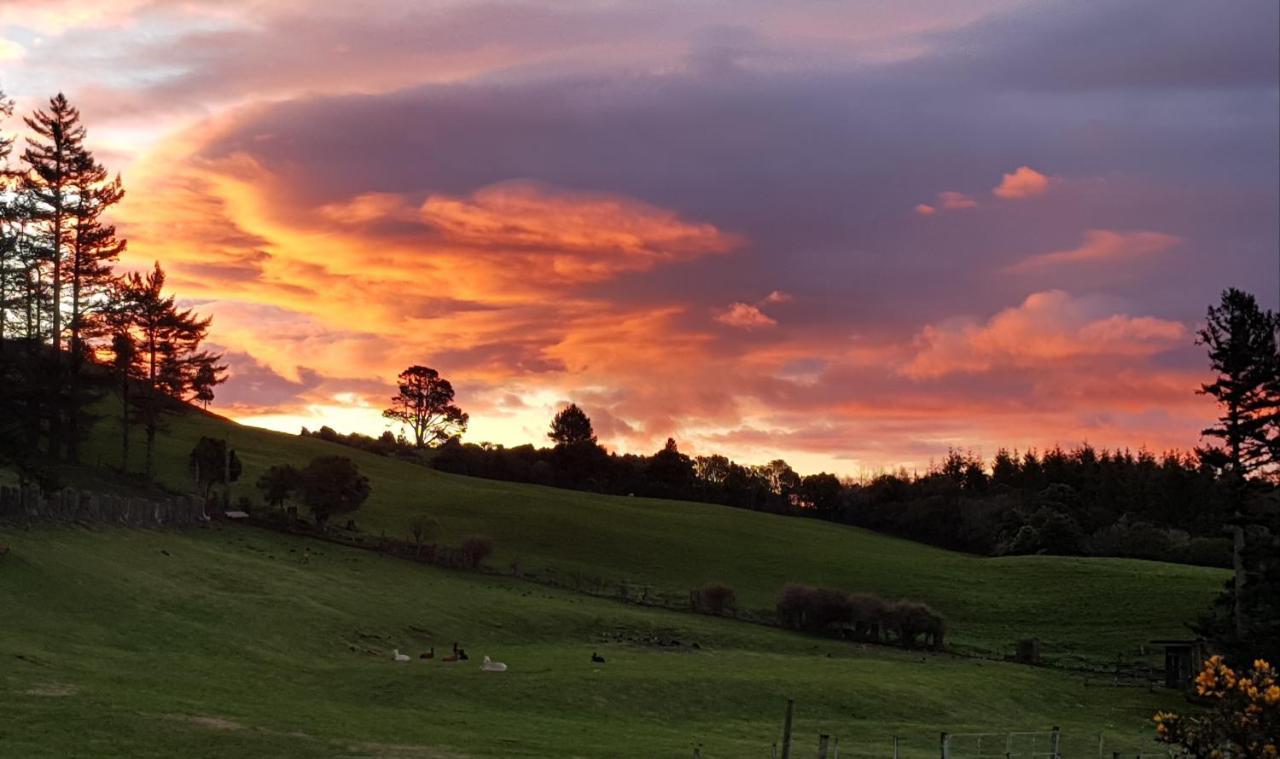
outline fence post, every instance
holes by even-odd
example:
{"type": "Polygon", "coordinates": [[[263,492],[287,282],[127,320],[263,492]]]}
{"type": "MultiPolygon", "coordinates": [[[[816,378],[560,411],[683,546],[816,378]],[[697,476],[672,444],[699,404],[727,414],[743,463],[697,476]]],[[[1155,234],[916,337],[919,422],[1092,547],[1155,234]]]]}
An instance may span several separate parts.
{"type": "Polygon", "coordinates": [[[794,706],[794,699],[788,698],[785,716],[782,746],[781,759],[790,759],[791,738],[794,706]]]}
{"type": "Polygon", "coordinates": [[[1060,728],[1057,726],[1053,726],[1051,734],[1051,753],[1053,759],[1060,759],[1060,728]]]}
{"type": "Polygon", "coordinates": [[[833,754],[832,759],[839,759],[840,752],[839,747],[839,737],[835,737],[833,740],[833,754]]]}
{"type": "Polygon", "coordinates": [[[893,748],[892,759],[899,759],[899,738],[896,734],[893,737],[893,748]]]}
{"type": "Polygon", "coordinates": [[[940,755],[941,759],[949,759],[949,733],[945,732],[940,732],[940,755]]]}
{"type": "Polygon", "coordinates": [[[771,744],[771,759],[778,759],[778,745],[776,741],[771,744]]]}
{"type": "Polygon", "coordinates": [[[828,759],[828,748],[829,736],[826,734],[820,734],[819,737],[817,759],[828,759]]]}
{"type": "Polygon", "coordinates": [[[693,749],[693,759],[701,759],[701,755],[700,746],[698,746],[693,749]]]}

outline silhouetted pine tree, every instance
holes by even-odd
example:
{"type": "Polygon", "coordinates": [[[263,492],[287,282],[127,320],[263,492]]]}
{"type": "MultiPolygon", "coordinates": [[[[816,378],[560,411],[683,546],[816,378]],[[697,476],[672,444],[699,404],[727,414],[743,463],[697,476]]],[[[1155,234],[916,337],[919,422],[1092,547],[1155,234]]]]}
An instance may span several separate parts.
{"type": "MultiPolygon", "coordinates": [[[[56,365],[62,368],[63,324],[62,314],[64,274],[67,268],[67,257],[73,243],[74,210],[78,202],[77,173],[86,167],[83,160],[85,129],[81,124],[79,113],[60,92],[49,101],[48,111],[38,110],[23,120],[31,132],[22,156],[24,167],[19,191],[28,196],[33,233],[29,238],[37,250],[37,290],[41,289],[46,271],[49,289],[49,339],[56,365]]],[[[56,395],[49,404],[51,412],[48,422],[48,451],[54,459],[62,456],[64,420],[68,383],[60,377],[47,388],[56,395]]],[[[40,305],[37,301],[37,326],[40,305]]]]}
{"type": "Polygon", "coordinates": [[[1251,513],[1251,505],[1257,502],[1250,479],[1258,475],[1276,477],[1280,472],[1280,354],[1277,350],[1277,334],[1280,330],[1280,317],[1260,308],[1252,295],[1233,288],[1223,291],[1219,304],[1208,308],[1206,324],[1198,333],[1200,343],[1207,347],[1211,366],[1218,376],[1199,391],[1217,399],[1222,412],[1217,424],[1201,432],[1223,443],[1198,450],[1201,460],[1219,470],[1229,486],[1234,514],[1230,525],[1233,536],[1233,617],[1235,638],[1247,641],[1252,622],[1247,602],[1250,570],[1248,544],[1251,531],[1266,532],[1257,516],[1251,513]]]}

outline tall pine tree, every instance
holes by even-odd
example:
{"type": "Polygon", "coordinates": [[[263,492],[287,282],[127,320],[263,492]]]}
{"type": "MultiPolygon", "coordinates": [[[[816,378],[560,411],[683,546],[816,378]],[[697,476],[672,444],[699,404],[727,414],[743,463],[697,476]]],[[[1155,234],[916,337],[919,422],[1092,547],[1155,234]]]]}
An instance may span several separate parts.
{"type": "Polygon", "coordinates": [[[1251,529],[1265,530],[1251,510],[1255,492],[1250,479],[1273,477],[1280,473],[1280,355],[1277,351],[1277,334],[1280,330],[1280,316],[1259,307],[1254,296],[1233,288],[1223,291],[1219,305],[1209,307],[1205,326],[1199,332],[1199,342],[1207,347],[1211,366],[1216,375],[1215,381],[1203,385],[1200,392],[1216,398],[1222,411],[1217,423],[1201,433],[1222,442],[1198,450],[1202,461],[1220,470],[1232,493],[1233,518],[1230,527],[1233,537],[1233,630],[1236,640],[1247,640],[1252,623],[1249,606],[1249,541],[1251,529]]]}

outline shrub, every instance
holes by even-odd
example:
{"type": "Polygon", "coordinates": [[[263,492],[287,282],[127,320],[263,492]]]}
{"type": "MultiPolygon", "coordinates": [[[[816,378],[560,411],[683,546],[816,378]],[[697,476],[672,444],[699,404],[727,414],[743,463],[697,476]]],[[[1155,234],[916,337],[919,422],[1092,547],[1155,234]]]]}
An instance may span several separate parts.
{"type": "Polygon", "coordinates": [[[784,627],[799,630],[805,629],[804,620],[806,611],[810,605],[815,589],[809,586],[798,584],[787,584],[781,591],[776,606],[776,614],[778,623],[784,627]]]}
{"type": "Polygon", "coordinates": [[[494,541],[488,536],[470,536],[463,542],[459,549],[463,563],[467,568],[474,569],[478,568],[485,559],[491,555],[494,549],[494,541]]]}
{"type": "Polygon", "coordinates": [[[1234,671],[1217,655],[1208,660],[1195,682],[1197,696],[1211,704],[1210,708],[1199,714],[1184,716],[1159,711],[1154,717],[1158,741],[1181,747],[1183,756],[1212,757],[1276,757],[1280,733],[1280,684],[1271,665],[1264,659],[1255,660],[1251,671],[1234,671]]]}
{"type": "Polygon", "coordinates": [[[826,588],[817,588],[799,584],[789,584],[782,589],[776,608],[778,621],[783,627],[811,632],[822,632],[833,626],[846,624],[852,621],[852,605],[849,594],[841,590],[826,588]]]}
{"type": "Polygon", "coordinates": [[[736,610],[736,591],[731,587],[718,583],[710,583],[690,591],[691,607],[693,611],[712,615],[733,614],[736,610]]]}
{"type": "Polygon", "coordinates": [[[896,635],[898,644],[907,648],[913,648],[919,643],[922,636],[925,644],[940,650],[944,645],[945,624],[943,618],[925,604],[911,601],[899,601],[890,605],[885,613],[886,627],[896,635]]]}
{"type": "Polygon", "coordinates": [[[937,649],[944,647],[945,620],[925,604],[911,601],[886,602],[874,593],[849,593],[836,589],[812,587],[800,584],[787,584],[781,591],[776,606],[777,620],[780,625],[791,629],[814,633],[835,634],[860,640],[877,641],[892,639],[904,647],[913,647],[921,643],[937,649]]]}
{"type": "Polygon", "coordinates": [[[888,606],[878,595],[866,593],[855,593],[848,596],[853,627],[851,631],[855,639],[867,641],[879,641],[884,633],[884,619],[888,606]]]}

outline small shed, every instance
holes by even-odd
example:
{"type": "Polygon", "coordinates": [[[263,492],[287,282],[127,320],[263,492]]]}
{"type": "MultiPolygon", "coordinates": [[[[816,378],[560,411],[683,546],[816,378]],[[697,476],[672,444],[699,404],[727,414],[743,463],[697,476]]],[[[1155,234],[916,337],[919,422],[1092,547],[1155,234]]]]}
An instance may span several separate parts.
{"type": "Polygon", "coordinates": [[[1161,646],[1165,654],[1164,664],[1165,684],[1168,688],[1184,690],[1188,689],[1202,668],[1205,657],[1205,644],[1203,640],[1155,640],[1150,642],[1154,645],[1161,646]]]}

